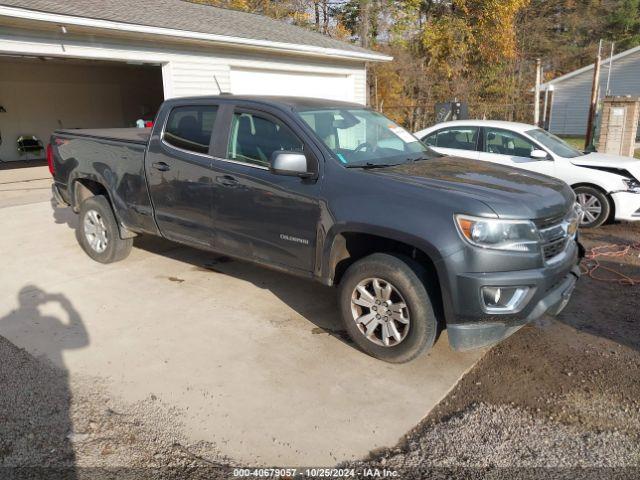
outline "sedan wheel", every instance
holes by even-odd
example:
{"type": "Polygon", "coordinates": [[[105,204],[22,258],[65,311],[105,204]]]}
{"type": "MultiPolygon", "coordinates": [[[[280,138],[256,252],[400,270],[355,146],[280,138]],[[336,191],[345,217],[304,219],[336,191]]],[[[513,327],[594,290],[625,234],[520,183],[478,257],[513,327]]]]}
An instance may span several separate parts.
{"type": "Polygon", "coordinates": [[[576,199],[577,203],[581,206],[583,213],[580,226],[584,228],[596,228],[606,222],[610,215],[611,211],[611,205],[609,199],[603,192],[596,188],[589,186],[580,186],[575,189],[576,199]]]}
{"type": "Polygon", "coordinates": [[[581,223],[584,224],[591,224],[595,222],[597,218],[601,215],[602,211],[602,206],[598,198],[593,195],[586,193],[581,193],[577,195],[577,201],[582,208],[584,214],[581,223]]]}

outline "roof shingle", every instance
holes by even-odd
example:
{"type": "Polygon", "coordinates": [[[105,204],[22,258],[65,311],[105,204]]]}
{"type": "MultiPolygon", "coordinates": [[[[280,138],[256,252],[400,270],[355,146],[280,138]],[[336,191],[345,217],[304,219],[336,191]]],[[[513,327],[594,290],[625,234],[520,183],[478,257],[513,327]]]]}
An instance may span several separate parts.
{"type": "Polygon", "coordinates": [[[285,43],[296,45],[303,45],[370,54],[379,54],[352,44],[331,38],[312,31],[261,15],[248,13],[193,3],[182,0],[87,0],[72,2],[65,0],[0,0],[1,5],[57,14],[111,21],[209,34],[285,43]]]}

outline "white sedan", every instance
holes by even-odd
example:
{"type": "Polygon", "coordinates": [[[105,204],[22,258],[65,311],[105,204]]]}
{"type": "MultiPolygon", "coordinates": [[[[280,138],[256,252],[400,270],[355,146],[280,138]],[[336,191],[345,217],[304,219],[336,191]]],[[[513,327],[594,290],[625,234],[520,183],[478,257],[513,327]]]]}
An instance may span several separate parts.
{"type": "Polygon", "coordinates": [[[582,227],[598,227],[609,219],[629,221],[640,220],[640,160],[628,157],[596,153],[583,153],[552,134],[532,125],[510,122],[478,120],[461,120],[441,123],[415,133],[417,137],[437,152],[446,155],[493,162],[546,174],[560,179],[571,185],[584,212],[582,227]]]}

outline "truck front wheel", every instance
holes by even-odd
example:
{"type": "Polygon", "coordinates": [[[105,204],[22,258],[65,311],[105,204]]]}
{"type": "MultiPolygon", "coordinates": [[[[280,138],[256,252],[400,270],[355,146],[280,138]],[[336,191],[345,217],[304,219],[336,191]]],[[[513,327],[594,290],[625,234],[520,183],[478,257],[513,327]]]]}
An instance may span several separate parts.
{"type": "Polygon", "coordinates": [[[438,331],[438,323],[427,291],[423,281],[424,275],[422,267],[410,258],[389,254],[375,253],[358,261],[349,267],[339,285],[339,302],[344,323],[347,331],[353,340],[362,350],[376,358],[393,363],[403,363],[414,359],[433,345],[438,331]]]}
{"type": "Polygon", "coordinates": [[[89,198],[81,203],[79,215],[79,222],[76,232],[77,240],[85,252],[94,260],[101,263],[112,263],[126,258],[130,253],[133,243],[133,239],[120,239],[118,224],[108,200],[104,196],[98,195],[89,198]]]}

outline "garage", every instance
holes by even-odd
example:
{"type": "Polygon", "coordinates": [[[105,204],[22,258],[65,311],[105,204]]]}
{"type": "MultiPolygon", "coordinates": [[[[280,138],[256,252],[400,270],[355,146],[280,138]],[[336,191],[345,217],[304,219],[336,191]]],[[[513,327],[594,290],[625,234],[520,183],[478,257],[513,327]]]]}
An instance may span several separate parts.
{"type": "Polygon", "coordinates": [[[0,103],[3,112],[0,116],[0,161],[4,162],[37,160],[44,157],[44,148],[52,131],[57,128],[79,128],[128,127],[135,126],[138,119],[151,121],[164,98],[161,67],[157,66],[50,57],[2,56],[0,60],[0,103]]]}
{"type": "Polygon", "coordinates": [[[226,93],[269,95],[296,95],[366,103],[366,63],[388,61],[390,57],[262,16],[176,0],[143,0],[136,2],[121,0],[70,2],[59,0],[0,0],[0,132],[2,139],[0,158],[2,162],[41,159],[49,136],[57,128],[135,127],[137,120],[152,120],[160,103],[168,98],[226,93]]]}
{"type": "Polygon", "coordinates": [[[290,95],[294,92],[301,96],[312,97],[322,96],[334,100],[352,101],[354,97],[353,91],[353,82],[349,81],[348,75],[265,70],[232,68],[230,73],[231,87],[231,93],[238,94],[279,95],[290,95]]]}

